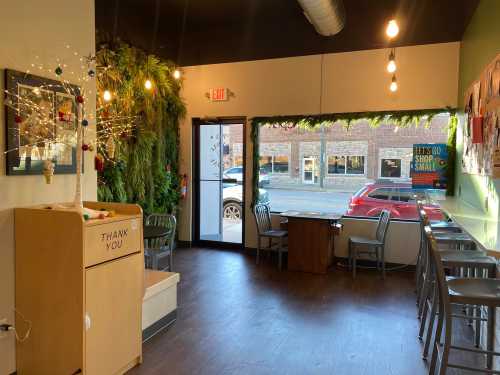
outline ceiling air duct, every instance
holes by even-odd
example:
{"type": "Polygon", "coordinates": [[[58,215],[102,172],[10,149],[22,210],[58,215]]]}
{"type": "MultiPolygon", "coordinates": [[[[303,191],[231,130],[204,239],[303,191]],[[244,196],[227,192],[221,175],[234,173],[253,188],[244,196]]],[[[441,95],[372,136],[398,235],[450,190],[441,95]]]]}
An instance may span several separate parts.
{"type": "Polygon", "coordinates": [[[298,0],[298,1],[303,9],[306,17],[320,35],[327,36],[332,36],[338,33],[343,29],[345,22],[345,10],[343,0],[298,0]]]}

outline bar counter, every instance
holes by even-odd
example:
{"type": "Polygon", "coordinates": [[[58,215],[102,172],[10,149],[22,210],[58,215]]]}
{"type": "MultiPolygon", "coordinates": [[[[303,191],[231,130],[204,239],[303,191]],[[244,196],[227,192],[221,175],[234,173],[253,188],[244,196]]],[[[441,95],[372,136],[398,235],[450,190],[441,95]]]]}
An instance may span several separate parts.
{"type": "Polygon", "coordinates": [[[500,258],[500,222],[487,216],[488,214],[460,199],[453,197],[447,197],[445,200],[437,202],[445,213],[466,232],[482,247],[487,251],[489,255],[500,258]]]}

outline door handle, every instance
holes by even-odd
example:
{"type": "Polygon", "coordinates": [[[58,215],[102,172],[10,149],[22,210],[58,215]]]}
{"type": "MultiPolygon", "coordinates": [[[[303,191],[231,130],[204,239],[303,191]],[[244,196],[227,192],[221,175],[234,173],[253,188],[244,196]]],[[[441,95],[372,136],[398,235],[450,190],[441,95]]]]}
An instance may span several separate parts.
{"type": "Polygon", "coordinates": [[[229,178],[223,178],[222,181],[224,183],[237,183],[237,179],[229,178]]]}
{"type": "Polygon", "coordinates": [[[87,311],[87,313],[85,315],[85,330],[88,331],[91,327],[91,320],[90,316],[87,311]]]}

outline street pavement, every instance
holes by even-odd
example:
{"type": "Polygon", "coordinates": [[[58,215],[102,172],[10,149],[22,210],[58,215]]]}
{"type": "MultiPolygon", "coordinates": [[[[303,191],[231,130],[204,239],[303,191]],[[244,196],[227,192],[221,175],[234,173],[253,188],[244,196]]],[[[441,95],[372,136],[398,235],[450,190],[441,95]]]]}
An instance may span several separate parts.
{"type": "Polygon", "coordinates": [[[269,195],[272,211],[279,212],[290,210],[301,210],[343,213],[347,210],[349,201],[353,193],[329,191],[305,191],[286,189],[265,188],[269,195]]]}

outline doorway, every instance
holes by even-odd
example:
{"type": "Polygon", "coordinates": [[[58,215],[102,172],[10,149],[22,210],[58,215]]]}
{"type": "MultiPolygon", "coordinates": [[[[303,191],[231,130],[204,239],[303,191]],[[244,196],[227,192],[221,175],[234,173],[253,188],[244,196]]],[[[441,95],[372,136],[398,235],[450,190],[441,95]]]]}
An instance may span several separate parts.
{"type": "Polygon", "coordinates": [[[194,183],[193,226],[194,242],[201,245],[205,244],[211,246],[243,246],[244,242],[245,202],[245,122],[245,118],[226,118],[205,120],[193,119],[193,143],[194,183]]]}
{"type": "Polygon", "coordinates": [[[302,171],[303,169],[302,182],[305,184],[314,184],[315,182],[316,163],[316,159],[312,157],[304,157],[303,160],[303,166],[302,171]]]}

